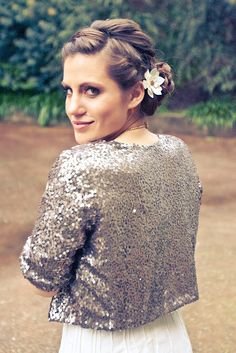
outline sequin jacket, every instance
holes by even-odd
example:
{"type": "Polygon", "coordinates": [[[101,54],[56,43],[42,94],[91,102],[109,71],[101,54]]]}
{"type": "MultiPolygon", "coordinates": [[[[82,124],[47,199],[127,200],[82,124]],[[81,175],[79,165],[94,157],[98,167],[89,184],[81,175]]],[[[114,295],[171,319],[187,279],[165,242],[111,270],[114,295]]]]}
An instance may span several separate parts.
{"type": "Polygon", "coordinates": [[[161,134],[157,143],[150,145],[141,145],[102,140],[76,146],[62,152],[55,162],[49,174],[48,182],[41,201],[38,217],[31,235],[27,239],[20,257],[22,274],[35,286],[45,291],[57,291],[51,302],[49,312],[49,320],[72,324],[77,324],[85,328],[116,330],[136,327],[151,321],[163,314],[170,312],[199,298],[194,257],[202,188],[190,150],[182,140],[174,136],[161,134]]]}

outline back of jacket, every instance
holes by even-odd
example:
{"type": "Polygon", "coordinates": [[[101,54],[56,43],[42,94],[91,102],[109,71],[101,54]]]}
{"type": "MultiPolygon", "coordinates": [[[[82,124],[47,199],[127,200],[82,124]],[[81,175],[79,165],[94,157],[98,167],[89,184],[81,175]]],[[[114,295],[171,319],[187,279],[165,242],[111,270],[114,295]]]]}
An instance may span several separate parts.
{"type": "Polygon", "coordinates": [[[199,298],[194,257],[202,190],[194,161],[186,144],[179,138],[168,135],[159,135],[159,141],[151,145],[128,144],[115,141],[99,141],[77,146],[64,152],[58,157],[49,174],[48,183],[41,202],[38,218],[32,233],[27,239],[21,257],[21,269],[25,277],[40,289],[59,292],[52,298],[49,313],[49,320],[79,325],[90,328],[112,330],[136,327],[151,321],[163,314],[170,312],[199,298]]]}

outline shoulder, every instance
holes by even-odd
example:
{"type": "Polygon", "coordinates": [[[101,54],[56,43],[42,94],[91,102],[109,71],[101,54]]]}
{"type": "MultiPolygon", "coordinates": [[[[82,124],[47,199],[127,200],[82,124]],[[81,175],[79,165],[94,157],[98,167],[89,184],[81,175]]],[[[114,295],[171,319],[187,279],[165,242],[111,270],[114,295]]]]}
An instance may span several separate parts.
{"type": "Polygon", "coordinates": [[[203,192],[203,186],[198,174],[197,166],[191,150],[187,143],[182,140],[181,138],[171,135],[165,135],[167,139],[168,139],[177,147],[178,153],[181,159],[181,163],[184,167],[185,172],[190,171],[194,174],[196,175],[200,192],[201,195],[203,192]]]}
{"type": "Polygon", "coordinates": [[[70,148],[71,149],[64,150],[57,156],[48,175],[48,179],[44,195],[44,199],[54,200],[58,200],[62,199],[72,203],[76,200],[79,201],[80,207],[92,207],[96,202],[97,193],[95,188],[96,182],[93,171],[86,166],[82,161],[80,151],[70,148]]]}
{"type": "Polygon", "coordinates": [[[93,142],[74,146],[72,148],[64,150],[57,156],[55,160],[49,173],[49,177],[60,179],[64,181],[80,177],[81,178],[85,177],[87,180],[92,178],[94,174],[98,172],[100,168],[111,161],[111,151],[108,145],[101,142],[93,142]]]}
{"type": "Polygon", "coordinates": [[[163,146],[170,152],[173,157],[180,156],[178,157],[183,157],[193,159],[193,158],[191,150],[187,144],[187,143],[182,140],[182,139],[178,137],[173,135],[172,135],[165,134],[161,135],[163,139],[163,146]]]}
{"type": "Polygon", "coordinates": [[[51,168],[49,172],[49,179],[58,178],[59,175],[69,167],[72,161],[72,153],[71,149],[67,149],[69,150],[63,150],[56,158],[53,163],[51,168]]]}
{"type": "Polygon", "coordinates": [[[164,135],[166,139],[167,143],[168,149],[171,153],[170,153],[173,160],[173,161],[179,165],[179,168],[181,168],[186,171],[189,170],[190,172],[190,170],[194,173],[198,172],[197,171],[195,159],[190,148],[185,141],[184,141],[180,138],[176,136],[170,135],[164,135]]]}
{"type": "Polygon", "coordinates": [[[82,165],[78,162],[81,162],[87,159],[89,155],[93,155],[94,148],[93,150],[94,143],[87,143],[89,144],[78,145],[74,146],[69,149],[63,150],[56,158],[53,164],[53,169],[58,169],[69,168],[77,166],[78,167],[82,165]]]}
{"type": "Polygon", "coordinates": [[[174,145],[172,146],[179,147],[185,149],[189,149],[187,144],[180,138],[174,135],[164,134],[163,136],[165,137],[166,141],[167,141],[172,144],[174,145]]]}

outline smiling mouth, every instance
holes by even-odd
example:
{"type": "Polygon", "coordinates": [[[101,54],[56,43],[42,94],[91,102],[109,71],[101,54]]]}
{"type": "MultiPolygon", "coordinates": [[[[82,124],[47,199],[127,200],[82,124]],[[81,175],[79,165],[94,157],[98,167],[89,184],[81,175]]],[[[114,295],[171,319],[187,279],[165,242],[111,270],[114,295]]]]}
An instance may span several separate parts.
{"type": "Polygon", "coordinates": [[[72,124],[75,125],[87,125],[93,123],[93,121],[87,122],[77,121],[79,122],[73,121],[72,124]]]}
{"type": "Polygon", "coordinates": [[[87,122],[83,121],[85,122],[79,121],[72,121],[72,125],[73,125],[75,129],[80,129],[86,127],[87,127],[93,123],[95,122],[93,121],[87,122]]]}

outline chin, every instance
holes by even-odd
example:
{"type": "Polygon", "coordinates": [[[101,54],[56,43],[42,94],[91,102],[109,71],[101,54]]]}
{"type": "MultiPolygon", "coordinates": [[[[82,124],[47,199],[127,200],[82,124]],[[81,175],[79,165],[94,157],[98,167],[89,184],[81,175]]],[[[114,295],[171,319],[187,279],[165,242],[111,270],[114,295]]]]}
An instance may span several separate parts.
{"type": "Polygon", "coordinates": [[[95,137],[90,137],[86,136],[88,137],[82,135],[78,135],[75,131],[75,134],[74,135],[76,143],[79,144],[86,144],[90,142],[91,142],[97,138],[95,137]]]}
{"type": "Polygon", "coordinates": [[[79,145],[88,143],[89,141],[82,139],[78,137],[75,137],[75,140],[78,145],[79,143],[79,145]]]}

